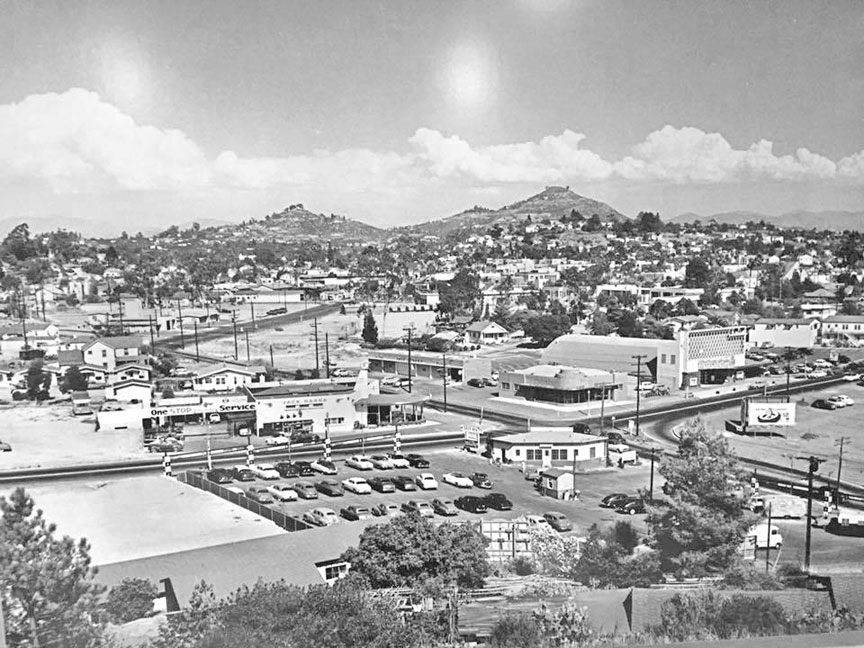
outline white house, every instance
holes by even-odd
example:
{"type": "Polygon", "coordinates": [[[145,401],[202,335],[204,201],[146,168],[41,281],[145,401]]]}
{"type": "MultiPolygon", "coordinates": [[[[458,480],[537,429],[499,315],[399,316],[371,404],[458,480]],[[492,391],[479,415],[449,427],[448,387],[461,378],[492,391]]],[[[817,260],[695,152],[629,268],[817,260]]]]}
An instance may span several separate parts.
{"type": "Polygon", "coordinates": [[[264,367],[244,367],[237,365],[222,364],[202,368],[196,371],[193,380],[194,389],[209,392],[218,392],[233,391],[245,385],[250,385],[263,378],[265,371],[264,367]]]}
{"type": "Polygon", "coordinates": [[[127,402],[137,402],[149,404],[152,394],[152,387],[151,383],[147,381],[130,379],[122,381],[106,386],[105,393],[106,399],[127,402]]]}
{"type": "Polygon", "coordinates": [[[83,347],[84,361],[87,365],[99,366],[112,371],[120,364],[139,361],[141,341],[137,336],[118,336],[114,337],[103,337],[95,339],[83,347]]]}
{"type": "Polygon", "coordinates": [[[499,343],[505,340],[509,337],[509,332],[503,327],[495,322],[487,321],[480,321],[471,324],[467,327],[466,332],[469,342],[476,344],[490,344],[499,343]]]}

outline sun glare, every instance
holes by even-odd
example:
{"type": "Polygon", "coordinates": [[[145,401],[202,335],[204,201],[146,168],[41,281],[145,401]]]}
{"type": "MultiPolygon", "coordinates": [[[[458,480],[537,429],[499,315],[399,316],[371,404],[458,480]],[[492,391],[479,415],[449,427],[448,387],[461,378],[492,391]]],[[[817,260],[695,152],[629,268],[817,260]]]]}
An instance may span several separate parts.
{"type": "Polygon", "coordinates": [[[480,108],[491,102],[495,94],[497,83],[497,68],[491,50],[476,42],[467,42],[453,46],[448,52],[442,72],[444,90],[449,100],[462,109],[480,108]]]}

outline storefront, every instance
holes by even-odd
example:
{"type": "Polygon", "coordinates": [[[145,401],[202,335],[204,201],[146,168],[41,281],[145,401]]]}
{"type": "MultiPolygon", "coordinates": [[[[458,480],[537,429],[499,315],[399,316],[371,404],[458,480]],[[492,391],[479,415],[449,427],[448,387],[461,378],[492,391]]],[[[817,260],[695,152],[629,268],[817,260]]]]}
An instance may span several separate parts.
{"type": "Polygon", "coordinates": [[[405,394],[376,394],[362,400],[356,404],[361,407],[365,406],[366,410],[367,426],[421,423],[424,419],[424,404],[429,400],[428,396],[405,394]]]}

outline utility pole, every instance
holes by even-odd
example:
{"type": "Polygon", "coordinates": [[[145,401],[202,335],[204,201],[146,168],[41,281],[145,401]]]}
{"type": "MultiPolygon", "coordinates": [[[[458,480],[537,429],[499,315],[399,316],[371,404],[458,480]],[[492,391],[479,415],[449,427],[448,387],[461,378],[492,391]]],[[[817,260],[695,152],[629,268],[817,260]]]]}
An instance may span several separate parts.
{"type": "Polygon", "coordinates": [[[806,525],[805,548],[804,570],[808,572],[810,567],[811,547],[812,521],[812,509],[813,483],[814,475],[819,469],[819,465],[826,460],[817,458],[811,455],[806,457],[795,457],[795,459],[804,460],[808,462],[808,493],[806,525]]]}
{"type": "MultiPolygon", "coordinates": [[[[767,512],[768,536],[768,540],[766,550],[766,573],[770,571],[771,532],[772,512],[772,505],[769,500],[767,512]]],[[[757,550],[758,548],[758,540],[757,542],[757,550]]]]}
{"type": "Polygon", "coordinates": [[[320,378],[320,368],[319,347],[318,324],[317,317],[313,319],[314,330],[315,352],[315,361],[316,373],[320,378]]]}
{"type": "Polygon", "coordinates": [[[641,398],[641,364],[643,359],[648,356],[644,354],[638,354],[631,357],[637,362],[637,384],[636,405],[635,436],[639,438],[640,432],[640,420],[641,398]]]}
{"type": "MultiPolygon", "coordinates": [[[[123,303],[122,298],[118,296],[119,323],[120,327],[120,335],[123,336],[124,334],[123,310],[123,303]]],[[[43,317],[44,315],[44,302],[43,304],[43,317]]]]}
{"type": "Polygon", "coordinates": [[[19,293],[19,299],[21,320],[23,335],[23,339],[24,343],[23,347],[25,350],[28,348],[28,344],[26,322],[26,305],[25,300],[23,294],[19,293]]]}
{"type": "Polygon", "coordinates": [[[250,328],[244,327],[245,340],[247,356],[247,363],[251,362],[250,355],[249,329],[250,328]]]}
{"type": "Polygon", "coordinates": [[[600,432],[603,436],[605,429],[605,410],[606,390],[610,385],[605,384],[601,386],[601,399],[600,424],[600,432]]]}
{"type": "Polygon", "coordinates": [[[151,343],[151,351],[155,351],[154,329],[153,316],[148,314],[148,318],[149,328],[151,343]]]}
{"type": "Polygon", "coordinates": [[[255,313],[254,302],[252,302],[251,304],[250,302],[251,312],[252,326],[254,331],[256,327],[255,313]]]}
{"type": "Polygon", "coordinates": [[[238,347],[237,332],[236,313],[236,309],[232,314],[233,333],[234,343],[234,359],[237,360],[238,358],[238,347]]]}
{"type": "Polygon", "coordinates": [[[790,364],[791,354],[791,347],[786,347],[785,357],[786,361],[786,402],[789,403],[790,401],[790,380],[791,368],[790,364]]]}
{"type": "Polygon", "coordinates": [[[325,332],[325,352],[326,378],[331,378],[330,369],[329,343],[329,333],[325,332]]]}
{"type": "Polygon", "coordinates": [[[448,378],[446,360],[446,352],[442,352],[442,359],[443,399],[444,410],[445,414],[448,410],[447,401],[447,388],[448,378]]]}
{"type": "Polygon", "coordinates": [[[270,360],[271,370],[275,370],[274,356],[273,353],[273,345],[271,344],[270,343],[269,348],[270,360]]]}
{"type": "Polygon", "coordinates": [[[654,472],[655,461],[655,457],[657,449],[653,447],[649,449],[651,453],[650,460],[651,460],[650,467],[649,495],[649,502],[653,503],[654,472]]]}
{"type": "Polygon", "coordinates": [[[183,318],[182,313],[181,302],[179,297],[177,301],[178,311],[178,315],[180,332],[181,340],[181,348],[185,348],[185,344],[183,322],[183,318]]]}
{"type": "Polygon", "coordinates": [[[403,330],[408,332],[408,393],[412,393],[413,385],[413,381],[412,374],[413,376],[412,353],[412,337],[414,329],[413,325],[408,327],[404,327],[403,330]]]}
{"type": "Polygon", "coordinates": [[[194,330],[195,350],[196,358],[196,362],[200,362],[199,350],[198,331],[197,322],[197,318],[193,320],[194,330]]]}
{"type": "Polygon", "coordinates": [[[836,482],[835,492],[834,497],[835,501],[835,505],[839,507],[840,501],[841,473],[843,462],[843,455],[845,442],[851,442],[850,438],[842,435],[839,440],[835,442],[836,446],[839,442],[839,459],[836,482]]]}

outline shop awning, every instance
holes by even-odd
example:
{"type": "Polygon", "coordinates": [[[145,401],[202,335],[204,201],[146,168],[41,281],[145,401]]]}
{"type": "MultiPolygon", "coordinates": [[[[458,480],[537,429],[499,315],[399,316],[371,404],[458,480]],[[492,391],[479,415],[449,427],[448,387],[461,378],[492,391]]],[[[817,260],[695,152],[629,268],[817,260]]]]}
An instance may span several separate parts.
{"type": "Polygon", "coordinates": [[[416,405],[424,403],[431,398],[427,395],[419,395],[407,394],[377,394],[371,395],[367,398],[358,400],[355,405],[376,406],[388,406],[395,407],[409,405],[416,405]]]}

